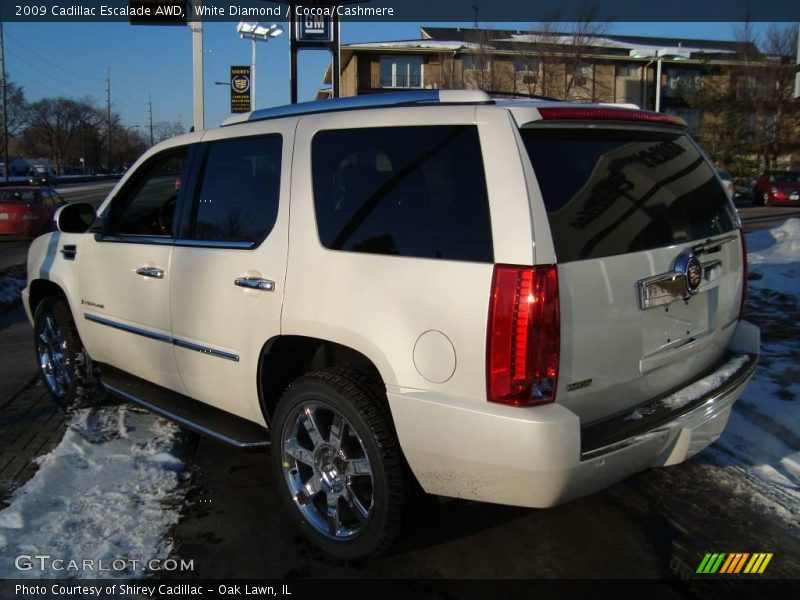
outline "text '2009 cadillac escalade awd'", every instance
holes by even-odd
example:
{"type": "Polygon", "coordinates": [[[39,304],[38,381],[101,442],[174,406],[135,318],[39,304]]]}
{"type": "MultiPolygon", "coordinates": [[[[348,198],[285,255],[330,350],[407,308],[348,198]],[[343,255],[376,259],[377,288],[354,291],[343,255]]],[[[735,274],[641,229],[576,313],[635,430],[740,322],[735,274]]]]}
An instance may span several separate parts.
{"type": "Polygon", "coordinates": [[[598,490],[644,469],[682,462],[718,438],[758,359],[759,331],[741,318],[746,288],[746,253],[739,219],[712,166],[676,117],[625,108],[542,101],[495,101],[481,91],[424,91],[317,102],[259,111],[229,120],[223,127],[173,138],[149,150],[118,184],[97,212],[86,204],[68,205],[57,214],[59,231],[39,238],[31,246],[24,302],[35,329],[37,355],[50,395],[66,408],[87,405],[108,390],[196,430],[245,448],[270,445],[279,491],[293,520],[315,543],[335,556],[353,558],[383,553],[401,533],[415,491],[527,507],[548,507],[598,490]]]}

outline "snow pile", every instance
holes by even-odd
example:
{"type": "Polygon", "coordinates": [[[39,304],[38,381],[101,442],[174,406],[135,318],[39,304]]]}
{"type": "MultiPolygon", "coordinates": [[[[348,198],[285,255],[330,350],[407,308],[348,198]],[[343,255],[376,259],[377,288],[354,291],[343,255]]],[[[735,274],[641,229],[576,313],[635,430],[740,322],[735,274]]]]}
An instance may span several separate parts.
{"type": "Polygon", "coordinates": [[[800,296],[800,219],[790,219],[780,226],[773,229],[754,232],[747,235],[748,255],[750,274],[749,287],[754,290],[765,289],[800,296]]]}
{"type": "Polygon", "coordinates": [[[150,560],[168,558],[173,543],[166,536],[178,520],[184,493],[182,484],[186,477],[183,461],[172,454],[177,442],[178,428],[163,419],[124,405],[78,411],[72,418],[63,440],[53,451],[39,459],[40,469],[28,483],[14,493],[7,508],[0,513],[0,553],[9,559],[0,562],[0,578],[61,578],[142,577],[150,560]],[[15,566],[17,556],[49,555],[49,567],[18,571],[15,566]],[[69,561],[92,561],[92,571],[69,567],[69,561]]]}
{"type": "Polygon", "coordinates": [[[695,382],[689,386],[680,390],[661,400],[662,404],[671,409],[678,409],[687,404],[700,398],[706,394],[720,387],[723,382],[727,380],[739,370],[748,360],[748,356],[738,356],[730,360],[718,370],[706,377],[695,382]]]}
{"type": "Polygon", "coordinates": [[[798,358],[800,351],[800,221],[794,218],[771,230],[755,232],[747,235],[751,276],[746,317],[761,327],[762,339],[760,363],[755,375],[734,408],[727,427],[719,441],[705,455],[726,468],[714,470],[715,477],[728,482],[744,478],[753,485],[739,486],[739,493],[748,494],[752,502],[769,510],[796,526],[800,517],[800,370],[798,358]]]}

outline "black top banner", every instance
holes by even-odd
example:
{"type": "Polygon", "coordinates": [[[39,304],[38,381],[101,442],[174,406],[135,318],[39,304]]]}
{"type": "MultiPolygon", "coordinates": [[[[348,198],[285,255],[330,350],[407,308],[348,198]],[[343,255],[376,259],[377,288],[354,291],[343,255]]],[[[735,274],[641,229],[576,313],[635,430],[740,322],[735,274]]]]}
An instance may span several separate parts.
{"type": "Polygon", "coordinates": [[[277,0],[3,0],[0,10],[0,20],[7,22],[97,22],[128,21],[137,24],[173,24],[193,20],[234,22],[252,20],[288,21],[291,10],[299,19],[337,15],[342,21],[461,22],[488,24],[494,22],[517,22],[529,25],[539,22],[566,21],[601,21],[624,22],[640,21],[725,22],[800,22],[800,2],[788,0],[671,0],[667,2],[645,2],[637,0],[562,0],[558,2],[531,0],[377,0],[277,0]]]}

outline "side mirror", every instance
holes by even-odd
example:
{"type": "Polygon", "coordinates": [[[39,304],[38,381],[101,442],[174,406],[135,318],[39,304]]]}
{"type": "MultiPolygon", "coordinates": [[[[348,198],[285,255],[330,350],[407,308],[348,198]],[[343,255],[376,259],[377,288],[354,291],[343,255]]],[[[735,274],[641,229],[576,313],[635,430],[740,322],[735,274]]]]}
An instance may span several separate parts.
{"type": "Polygon", "coordinates": [[[94,222],[96,218],[95,208],[92,204],[83,202],[76,202],[67,204],[60,207],[56,212],[54,217],[58,230],[65,233],[83,233],[87,232],[94,222]]]}

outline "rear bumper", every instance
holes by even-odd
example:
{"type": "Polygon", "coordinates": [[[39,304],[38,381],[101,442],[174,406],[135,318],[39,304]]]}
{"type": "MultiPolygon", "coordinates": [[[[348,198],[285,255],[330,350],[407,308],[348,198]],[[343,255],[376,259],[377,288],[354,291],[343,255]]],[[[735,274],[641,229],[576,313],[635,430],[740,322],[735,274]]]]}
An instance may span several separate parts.
{"type": "MultiPolygon", "coordinates": [[[[740,396],[756,367],[759,342],[759,328],[745,322],[740,322],[728,348],[733,358],[702,379],[715,382],[714,387],[683,406],[683,410],[672,411],[669,418],[611,443],[589,447],[583,439],[587,434],[576,414],[557,404],[528,408],[519,408],[443,397],[434,393],[388,388],[388,396],[400,442],[410,467],[427,493],[526,507],[549,507],[600,490],[647,468],[680,463],[709,445],[721,435],[736,399],[740,396]]],[[[690,391],[695,382],[683,389],[690,391]]]]}

